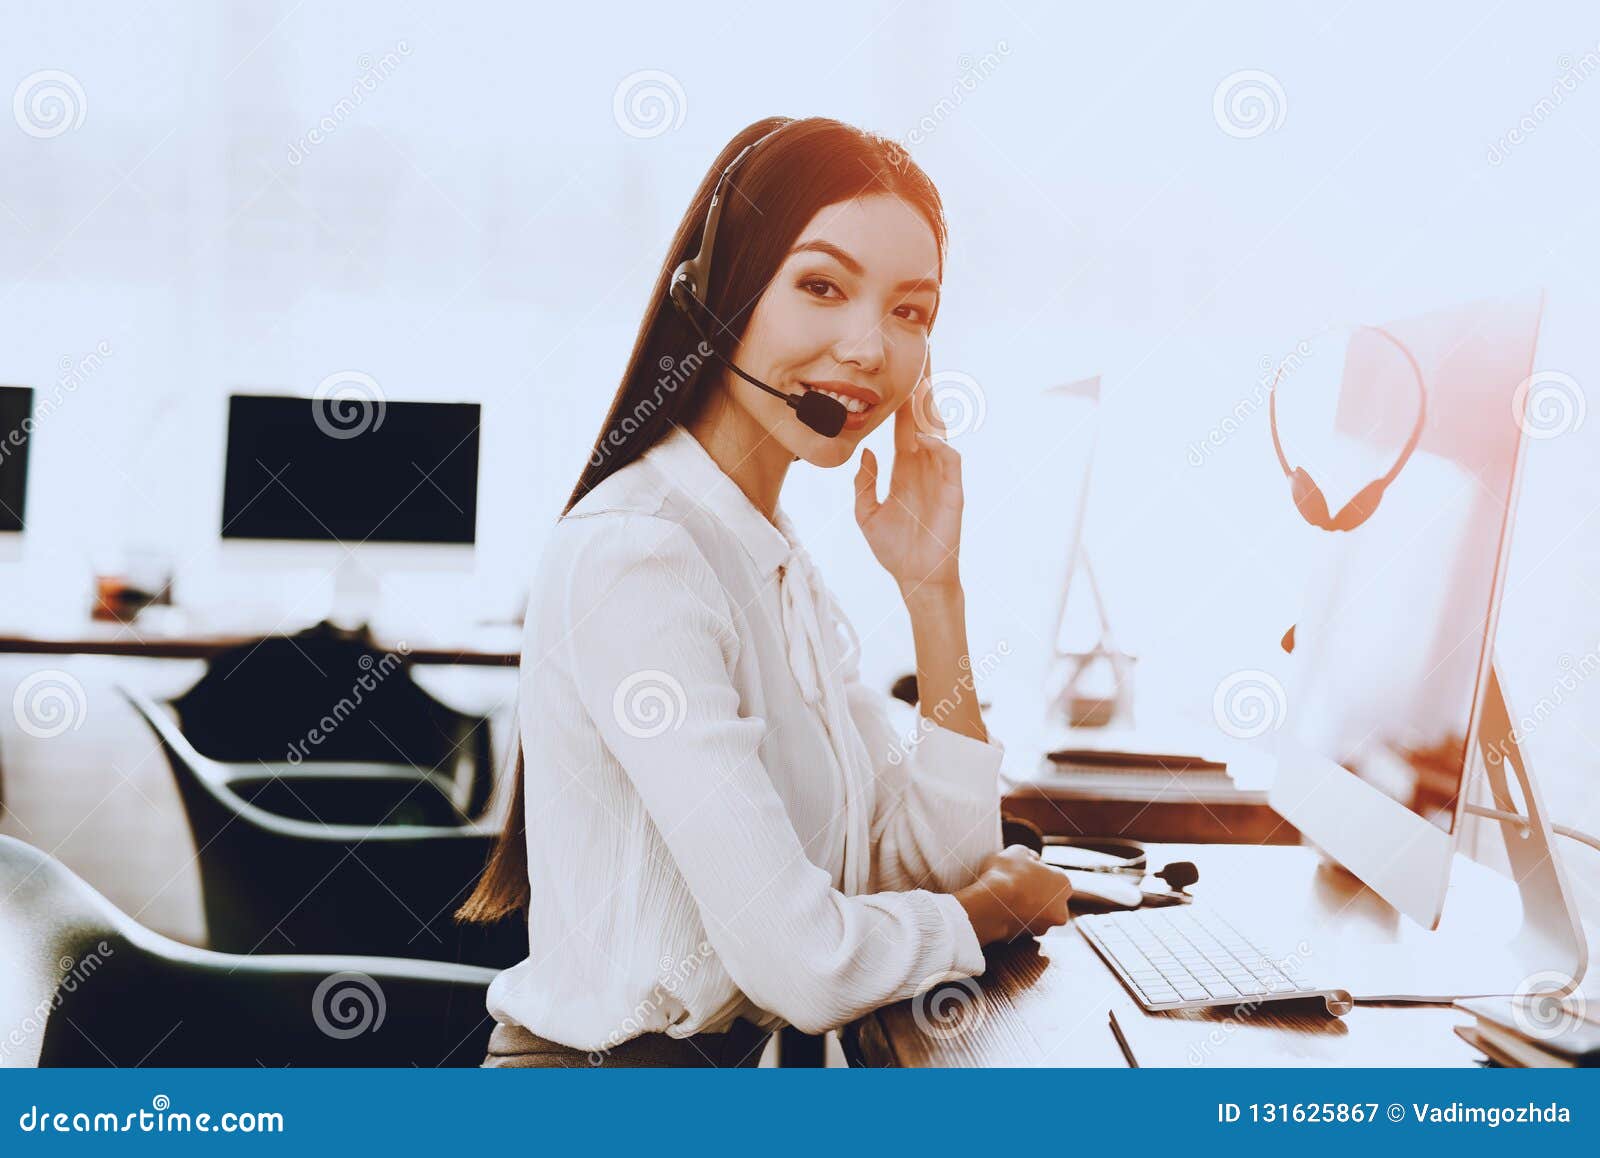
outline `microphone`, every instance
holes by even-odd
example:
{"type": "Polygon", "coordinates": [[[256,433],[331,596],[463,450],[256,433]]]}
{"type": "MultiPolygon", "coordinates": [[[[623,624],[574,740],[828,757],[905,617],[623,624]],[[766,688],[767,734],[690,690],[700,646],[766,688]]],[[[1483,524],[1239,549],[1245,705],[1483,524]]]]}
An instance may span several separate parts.
{"type": "Polygon", "coordinates": [[[804,425],[825,437],[838,437],[849,413],[841,402],[816,390],[791,394],[768,385],[746,372],[720,351],[698,319],[691,304],[699,305],[694,289],[692,272],[685,268],[690,263],[685,263],[675,272],[670,289],[670,296],[718,361],[744,380],[764,391],[785,401],[804,425]]]}
{"type": "Polygon", "coordinates": [[[841,432],[848,412],[841,402],[817,391],[805,391],[795,394],[786,393],[758,380],[717,351],[707,338],[707,343],[717,360],[743,379],[762,390],[782,399],[793,409],[802,423],[825,437],[836,437],[841,432]]]}

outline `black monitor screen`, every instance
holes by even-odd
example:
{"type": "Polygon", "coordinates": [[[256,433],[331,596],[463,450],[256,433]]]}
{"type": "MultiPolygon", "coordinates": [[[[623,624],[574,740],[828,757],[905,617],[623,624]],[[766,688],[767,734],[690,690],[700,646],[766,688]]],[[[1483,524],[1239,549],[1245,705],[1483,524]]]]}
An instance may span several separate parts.
{"type": "Polygon", "coordinates": [[[480,406],[474,403],[381,402],[237,395],[230,398],[222,522],[223,538],[390,543],[469,544],[475,542],[480,406]]]}
{"type": "Polygon", "coordinates": [[[33,391],[26,387],[0,386],[0,532],[19,532],[24,528],[28,450],[31,423],[33,391]]]}

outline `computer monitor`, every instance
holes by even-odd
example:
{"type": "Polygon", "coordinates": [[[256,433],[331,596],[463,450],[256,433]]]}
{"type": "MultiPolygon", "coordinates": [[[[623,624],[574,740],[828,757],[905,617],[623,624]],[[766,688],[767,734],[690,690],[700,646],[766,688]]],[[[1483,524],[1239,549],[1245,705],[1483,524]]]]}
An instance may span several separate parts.
{"type": "Polygon", "coordinates": [[[33,404],[32,388],[16,386],[0,386],[0,545],[7,538],[23,531],[25,526],[28,460],[33,404]]]}
{"type": "Polygon", "coordinates": [[[477,403],[317,399],[277,395],[235,394],[229,400],[220,533],[235,563],[245,554],[250,565],[335,564],[335,605],[359,614],[370,611],[383,571],[471,567],[476,528],[481,409],[477,403]],[[348,421],[351,406],[366,407],[359,422],[348,421]]]}
{"type": "MultiPolygon", "coordinates": [[[[1485,710],[1502,727],[1505,719],[1493,665],[1496,627],[1516,501],[1526,391],[1518,389],[1532,374],[1543,296],[1531,295],[1382,326],[1415,357],[1426,387],[1426,421],[1416,449],[1367,522],[1351,531],[1325,533],[1294,636],[1294,676],[1288,691],[1288,718],[1277,738],[1277,773],[1271,804],[1307,838],[1402,912],[1431,930],[1440,923],[1470,787],[1482,762],[1485,710]]],[[[1336,430],[1343,439],[1365,444],[1380,465],[1403,445],[1418,410],[1406,360],[1352,357],[1339,366],[1336,430]]],[[[1565,895],[1557,857],[1549,888],[1565,895]]],[[[1298,383],[1288,376],[1279,383],[1285,397],[1298,383]]],[[[1340,507],[1343,493],[1327,495],[1330,510],[1340,507]]],[[[1532,877],[1519,877],[1527,906],[1532,877]]],[[[1522,786],[1534,810],[1531,781],[1522,786]]]]}
{"type": "Polygon", "coordinates": [[[480,405],[472,403],[389,402],[359,434],[340,430],[322,416],[336,401],[261,395],[235,395],[230,397],[221,532],[224,538],[374,544],[473,545],[475,538],[479,452],[480,405]]]}

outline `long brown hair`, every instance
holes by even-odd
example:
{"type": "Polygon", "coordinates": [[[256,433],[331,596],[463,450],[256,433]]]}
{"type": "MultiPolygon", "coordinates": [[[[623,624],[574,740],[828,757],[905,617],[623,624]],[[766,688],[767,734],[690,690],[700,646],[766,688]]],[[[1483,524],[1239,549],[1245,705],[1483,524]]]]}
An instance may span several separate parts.
{"type": "MultiPolygon", "coordinates": [[[[776,275],[795,239],[820,209],[878,191],[898,196],[923,213],[936,237],[942,278],[946,233],[942,203],[932,182],[895,142],[834,120],[767,118],[747,126],[727,143],[706,173],[677,228],[653,288],[626,370],[588,461],[563,509],[563,515],[609,476],[640,457],[673,426],[690,423],[705,404],[720,376],[703,372],[707,354],[690,322],[667,300],[669,283],[675,267],[696,254],[709,201],[719,176],[745,147],[782,128],[745,159],[724,189],[706,303],[711,336],[720,351],[737,347],[756,302],[776,275]]],[[[460,922],[489,923],[526,910],[530,895],[525,828],[524,759],[519,740],[506,822],[476,889],[455,915],[460,922]]]]}

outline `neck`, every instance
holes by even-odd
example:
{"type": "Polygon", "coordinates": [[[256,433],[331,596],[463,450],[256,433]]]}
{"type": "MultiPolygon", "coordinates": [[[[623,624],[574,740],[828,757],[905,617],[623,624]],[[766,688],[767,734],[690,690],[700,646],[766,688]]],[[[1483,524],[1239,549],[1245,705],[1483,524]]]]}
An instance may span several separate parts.
{"type": "Polygon", "coordinates": [[[715,398],[686,427],[713,459],[769,521],[774,521],[780,492],[790,464],[796,457],[741,407],[730,404],[726,390],[718,390],[715,398]]]}

